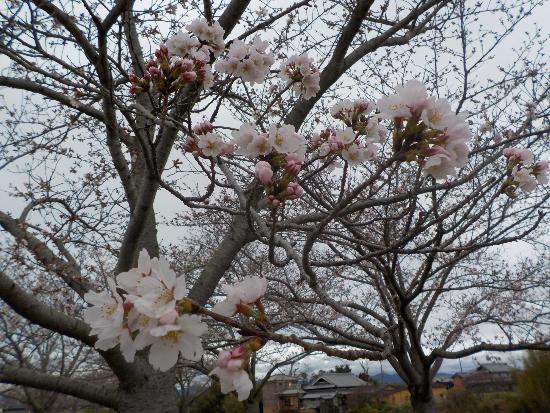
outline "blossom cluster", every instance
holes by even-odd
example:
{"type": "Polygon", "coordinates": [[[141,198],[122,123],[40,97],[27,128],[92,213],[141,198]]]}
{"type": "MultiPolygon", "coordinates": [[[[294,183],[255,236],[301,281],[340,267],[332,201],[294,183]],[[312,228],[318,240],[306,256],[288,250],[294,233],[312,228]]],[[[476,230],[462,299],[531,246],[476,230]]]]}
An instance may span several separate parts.
{"type": "Polygon", "coordinates": [[[224,51],[225,45],[223,37],[225,30],[216,22],[210,25],[205,19],[191,21],[185,28],[195,36],[181,31],[168,39],[165,45],[161,45],[155,53],[155,58],[148,62],[143,77],[138,77],[135,73],[129,76],[131,84],[130,92],[135,94],[147,91],[153,86],[163,94],[169,94],[176,91],[186,85],[196,81],[201,83],[206,90],[213,85],[213,76],[211,67],[208,63],[210,59],[210,52],[215,56],[219,56],[224,51]]]}
{"type": "Polygon", "coordinates": [[[313,149],[317,149],[318,154],[322,159],[332,154],[338,154],[346,161],[353,165],[361,163],[375,158],[378,151],[377,143],[383,143],[387,133],[387,129],[379,123],[380,119],[377,115],[371,115],[376,106],[373,102],[366,100],[359,100],[351,101],[346,99],[337,103],[331,108],[330,113],[334,118],[343,122],[347,126],[342,130],[325,129],[313,136],[310,144],[313,149]]]}
{"type": "MultiPolygon", "coordinates": [[[[220,382],[221,392],[225,394],[234,390],[238,393],[238,400],[244,400],[248,397],[253,385],[246,370],[252,353],[258,350],[265,344],[263,340],[257,337],[253,337],[229,351],[225,350],[220,352],[215,368],[209,374],[218,376],[220,382]]],[[[212,311],[226,317],[230,317],[238,313],[254,319],[257,324],[266,327],[267,321],[264,308],[260,300],[267,290],[267,279],[251,275],[235,285],[226,287],[226,298],[215,305],[212,311]],[[250,306],[254,305],[256,309],[250,306]]]]}
{"type": "Polygon", "coordinates": [[[245,123],[236,131],[232,131],[233,141],[237,154],[253,158],[262,157],[256,164],[255,173],[258,182],[262,184],[266,191],[268,204],[273,207],[277,207],[284,201],[298,198],[303,195],[303,189],[295,180],[303,164],[306,148],[306,141],[304,137],[297,133],[292,125],[271,125],[267,133],[259,133],[253,124],[245,123]]]}
{"type": "Polygon", "coordinates": [[[187,294],[185,277],[177,277],[165,258],[151,258],[145,249],[139,255],[137,267],[117,275],[116,282],[109,277],[108,282],[110,291],[97,292],[88,292],[84,297],[87,302],[93,305],[84,311],[84,319],[91,327],[91,334],[98,337],[94,347],[101,350],[107,350],[119,345],[121,353],[128,362],[133,361],[136,351],[150,347],[148,360],[152,366],[165,372],[175,365],[180,353],[185,359],[197,361],[201,358],[203,351],[200,337],[207,329],[200,316],[190,313],[190,309],[182,305],[187,294]],[[120,295],[118,290],[124,290],[124,296],[120,295]]]}
{"type": "Polygon", "coordinates": [[[214,127],[210,122],[205,121],[194,125],[193,130],[195,137],[189,137],[185,144],[183,145],[183,149],[187,152],[191,153],[195,156],[212,157],[229,154],[234,151],[234,145],[225,142],[222,136],[214,132],[214,127]]]}
{"type": "Polygon", "coordinates": [[[448,176],[456,176],[456,169],[464,166],[468,160],[469,149],[467,144],[471,138],[471,133],[464,114],[454,114],[447,100],[428,96],[425,86],[421,82],[414,80],[410,80],[403,86],[396,89],[397,93],[382,98],[377,102],[381,117],[394,120],[393,148],[395,152],[401,154],[404,160],[418,162],[425,173],[437,179],[444,179],[448,176]]]}
{"type": "Polygon", "coordinates": [[[153,87],[163,94],[168,95],[180,89],[186,85],[196,82],[201,82],[205,88],[211,87],[213,80],[213,75],[210,67],[206,62],[209,60],[200,54],[197,54],[192,57],[180,58],[171,58],[170,52],[167,46],[162,45],[155,51],[155,58],[150,60],[146,65],[144,74],[141,78],[134,74],[130,74],[129,79],[131,83],[130,93],[136,94],[148,91],[153,87]]]}
{"type": "Polygon", "coordinates": [[[234,40],[230,46],[226,58],[218,62],[215,67],[218,72],[233,75],[239,77],[244,81],[252,84],[257,83],[262,83],[265,79],[269,71],[270,66],[274,63],[274,59],[272,55],[266,52],[268,45],[267,41],[263,41],[257,35],[249,45],[238,39],[234,40]]]}
{"type": "Polygon", "coordinates": [[[535,162],[534,156],[531,150],[524,148],[505,148],[503,154],[507,161],[507,179],[503,185],[502,191],[511,197],[515,197],[515,192],[516,188],[521,189],[524,193],[528,193],[534,190],[538,184],[547,184],[549,181],[549,163],[546,159],[535,162]]]}
{"type": "MultiPolygon", "coordinates": [[[[97,293],[90,290],[84,297],[91,306],[84,310],[84,320],[91,326],[91,335],[97,335],[95,347],[101,350],[107,350],[118,346],[126,361],[132,362],[137,351],[150,346],[148,361],[153,367],[166,372],[176,364],[180,354],[186,360],[199,361],[203,354],[201,336],[208,330],[200,315],[193,314],[197,306],[186,298],[187,290],[184,276],[177,277],[165,258],[151,258],[145,249],[139,255],[137,267],[117,275],[116,281],[108,277],[109,290],[97,293]]],[[[247,371],[251,354],[264,346],[266,340],[259,337],[250,337],[234,349],[221,351],[216,362],[216,366],[209,374],[218,376],[223,394],[236,390],[240,401],[246,399],[253,387],[247,371]]],[[[266,278],[250,276],[233,286],[226,286],[226,298],[214,306],[212,312],[228,318],[240,314],[254,319],[255,323],[265,329],[270,328],[261,299],[267,288],[266,278]]]]}
{"type": "Polygon", "coordinates": [[[306,54],[292,56],[281,64],[280,73],[280,77],[287,82],[287,85],[291,85],[292,89],[307,100],[315,96],[320,91],[320,74],[318,69],[314,67],[313,60],[308,57],[306,54]]]}

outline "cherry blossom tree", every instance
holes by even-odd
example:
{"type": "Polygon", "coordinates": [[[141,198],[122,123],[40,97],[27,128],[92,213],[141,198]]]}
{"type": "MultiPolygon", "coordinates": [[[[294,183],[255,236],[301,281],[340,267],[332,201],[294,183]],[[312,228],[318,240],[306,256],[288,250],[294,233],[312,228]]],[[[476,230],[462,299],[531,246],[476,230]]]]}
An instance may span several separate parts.
{"type": "MultiPolygon", "coordinates": [[[[6,177],[6,204],[0,211],[5,263],[0,270],[0,294],[8,312],[26,320],[20,328],[38,326],[96,352],[117,378],[118,385],[96,385],[45,373],[32,374],[15,362],[0,368],[2,382],[72,395],[125,412],[178,412],[175,369],[179,361],[219,380],[222,393],[235,391],[240,400],[257,399],[249,363],[269,343],[280,343],[349,360],[387,360],[408,385],[414,412],[435,412],[430,383],[444,361],[484,351],[548,350],[548,286],[544,211],[548,208],[548,77],[543,30],[532,26],[522,38],[518,36],[533,14],[545,6],[543,1],[478,2],[463,0],[428,0],[412,3],[368,0],[278,2],[274,5],[240,0],[210,2],[62,1],[7,1],[1,8],[2,90],[22,93],[20,101],[5,94],[1,169],[6,177]],[[166,234],[180,230],[180,245],[162,241],[166,234]]],[[[257,411],[257,403],[248,403],[249,412],[257,411]]]]}

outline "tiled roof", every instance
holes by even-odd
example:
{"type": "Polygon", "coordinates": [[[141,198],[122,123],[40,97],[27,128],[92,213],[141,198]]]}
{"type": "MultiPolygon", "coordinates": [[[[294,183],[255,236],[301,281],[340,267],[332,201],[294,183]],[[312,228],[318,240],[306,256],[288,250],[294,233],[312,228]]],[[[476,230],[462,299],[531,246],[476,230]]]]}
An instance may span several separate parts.
{"type": "Polygon", "coordinates": [[[316,387],[337,387],[335,388],[344,387],[357,387],[366,385],[367,383],[354,375],[349,373],[325,373],[318,377],[307,386],[304,386],[304,389],[312,389],[316,387]],[[317,382],[327,382],[329,383],[322,384],[317,382]]]}

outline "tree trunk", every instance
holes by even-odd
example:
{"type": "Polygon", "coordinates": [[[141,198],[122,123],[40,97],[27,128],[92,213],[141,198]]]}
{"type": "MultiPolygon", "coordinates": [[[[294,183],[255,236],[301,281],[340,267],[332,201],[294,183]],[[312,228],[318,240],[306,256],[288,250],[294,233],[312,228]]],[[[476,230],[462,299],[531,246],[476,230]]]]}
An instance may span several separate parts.
{"type": "Polygon", "coordinates": [[[173,369],[166,372],[162,372],[155,370],[148,364],[147,360],[141,357],[136,357],[135,364],[139,365],[140,377],[133,377],[121,381],[120,385],[119,400],[119,407],[117,411],[121,413],[179,413],[178,403],[178,394],[175,386],[176,382],[176,378],[173,369]]]}
{"type": "Polygon", "coordinates": [[[257,397],[253,400],[251,400],[247,401],[246,406],[246,413],[261,413],[260,408],[260,406],[261,396],[257,397]]]}
{"type": "Polygon", "coordinates": [[[418,387],[408,388],[411,394],[410,399],[412,408],[414,413],[437,413],[437,409],[433,397],[431,386],[421,386],[423,387],[418,387]]]}

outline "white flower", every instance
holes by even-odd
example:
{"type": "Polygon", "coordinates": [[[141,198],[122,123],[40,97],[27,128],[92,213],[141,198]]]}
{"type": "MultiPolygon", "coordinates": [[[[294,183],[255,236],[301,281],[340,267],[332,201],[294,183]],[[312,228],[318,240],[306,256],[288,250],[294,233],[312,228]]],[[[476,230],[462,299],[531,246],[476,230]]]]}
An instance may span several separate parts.
{"type": "Polygon", "coordinates": [[[381,117],[390,119],[393,118],[407,118],[411,116],[411,113],[409,108],[402,97],[397,95],[391,95],[382,98],[378,100],[377,105],[380,112],[381,117]]]}
{"type": "Polygon", "coordinates": [[[444,147],[451,156],[456,167],[462,167],[467,163],[470,150],[465,141],[459,140],[454,141],[446,142],[444,147]]]}
{"type": "Polygon", "coordinates": [[[198,147],[201,148],[203,155],[209,157],[214,157],[219,155],[223,152],[224,142],[221,136],[215,133],[210,132],[205,134],[198,137],[198,147]]]}
{"type": "Polygon", "coordinates": [[[238,396],[238,400],[242,401],[247,399],[253,386],[248,374],[243,368],[247,361],[248,355],[245,348],[242,345],[230,351],[221,350],[215,367],[208,375],[217,375],[220,383],[220,390],[224,395],[232,391],[236,391],[238,396]]]}
{"type": "Polygon", "coordinates": [[[339,102],[338,102],[331,107],[330,112],[331,116],[335,118],[339,118],[343,114],[352,112],[354,108],[354,104],[349,100],[345,99],[339,102]]]}
{"type": "Polygon", "coordinates": [[[280,153],[287,154],[294,153],[301,154],[305,153],[306,143],[304,138],[296,132],[294,126],[285,124],[280,127],[276,125],[271,125],[269,132],[269,139],[274,149],[280,153]]]}
{"type": "Polygon", "coordinates": [[[543,185],[548,183],[549,181],[549,162],[546,160],[540,160],[533,165],[532,170],[538,182],[538,183],[543,184],[543,185]]]}
{"type": "Polygon", "coordinates": [[[119,326],[118,328],[108,331],[104,331],[98,335],[98,339],[94,346],[96,349],[103,350],[108,350],[118,345],[121,352],[126,361],[133,362],[135,354],[138,349],[132,337],[128,328],[124,326],[119,326]]]}
{"type": "Polygon", "coordinates": [[[425,174],[429,174],[436,179],[446,179],[448,175],[454,176],[456,175],[455,164],[453,157],[448,151],[441,147],[435,145],[430,149],[431,155],[424,160],[422,167],[425,174]]]}
{"type": "Polygon", "coordinates": [[[428,97],[427,92],[425,85],[421,82],[416,80],[409,80],[403,86],[396,88],[397,94],[401,96],[405,104],[413,111],[417,112],[421,112],[425,106],[427,102],[428,97]]]}
{"type": "Polygon", "coordinates": [[[256,83],[260,83],[264,81],[269,72],[269,67],[273,64],[274,60],[272,55],[266,53],[268,43],[263,41],[257,35],[251,44],[246,44],[238,39],[234,40],[231,45],[225,59],[219,61],[216,65],[216,70],[222,73],[231,74],[240,78],[244,81],[252,84],[256,83]]]}
{"type": "Polygon", "coordinates": [[[537,179],[530,173],[529,169],[525,168],[519,169],[515,167],[512,172],[512,176],[514,180],[517,184],[520,189],[525,193],[529,193],[535,189],[538,183],[537,179]]]}
{"type": "Polygon", "coordinates": [[[130,294],[137,294],[138,287],[143,282],[145,278],[152,275],[152,269],[150,256],[146,250],[143,248],[139,255],[137,268],[133,268],[126,272],[123,272],[117,275],[116,279],[121,288],[130,294]]]}
{"type": "Polygon", "coordinates": [[[92,328],[90,334],[97,336],[97,340],[93,346],[100,350],[108,350],[120,344],[120,350],[126,360],[130,362],[134,359],[136,348],[129,331],[127,327],[124,323],[124,310],[122,297],[116,291],[116,286],[113,279],[109,278],[107,279],[110,290],[110,294],[107,290],[100,293],[90,291],[85,294],[84,299],[93,306],[84,310],[83,318],[92,328]]]}
{"type": "Polygon", "coordinates": [[[339,130],[335,131],[335,135],[338,142],[345,145],[352,143],[356,138],[356,134],[355,133],[351,127],[347,127],[347,128],[343,130],[339,130]]]}
{"type": "Polygon", "coordinates": [[[153,318],[158,318],[173,310],[177,301],[183,298],[187,295],[187,291],[185,277],[176,277],[175,273],[170,267],[168,262],[163,256],[158,259],[153,259],[151,264],[153,269],[154,276],[146,277],[140,284],[137,290],[138,296],[128,295],[127,299],[132,302],[139,312],[153,318]]]}
{"type": "Polygon", "coordinates": [[[236,153],[240,155],[248,155],[248,147],[258,135],[254,125],[250,123],[243,123],[237,131],[232,131],[231,134],[233,138],[232,142],[237,148],[236,153]]]}
{"type": "Polygon", "coordinates": [[[388,131],[384,126],[380,125],[379,121],[376,117],[371,117],[368,121],[365,128],[366,136],[369,143],[382,143],[385,141],[388,131]]]}
{"type": "Polygon", "coordinates": [[[192,37],[187,33],[180,32],[170,38],[166,41],[166,45],[168,52],[170,56],[176,56],[185,57],[192,54],[200,46],[200,42],[196,38],[192,37]]]}
{"type": "Polygon", "coordinates": [[[265,155],[269,154],[272,150],[272,144],[268,134],[262,133],[263,134],[258,134],[248,146],[247,148],[248,156],[251,157],[255,157],[261,155],[265,155]]]}
{"type": "Polygon", "coordinates": [[[151,335],[158,337],[151,346],[149,353],[149,363],[155,368],[162,371],[167,371],[176,364],[180,353],[184,359],[194,361],[198,361],[202,357],[203,351],[202,345],[200,337],[207,329],[207,325],[201,322],[201,317],[197,315],[182,314],[178,319],[176,324],[165,326],[151,330],[151,335]]]}
{"type": "Polygon", "coordinates": [[[84,296],[85,301],[94,306],[85,309],[83,315],[84,320],[94,329],[102,330],[103,329],[116,328],[122,324],[124,313],[122,297],[117,293],[115,283],[112,278],[108,278],[107,280],[110,291],[103,291],[99,293],[91,291],[87,292],[84,296]]]}
{"type": "Polygon", "coordinates": [[[434,97],[430,97],[426,102],[426,106],[422,112],[421,117],[424,123],[429,127],[433,129],[444,129],[446,117],[451,116],[455,117],[450,105],[446,99],[438,99],[434,97]]]}
{"type": "Polygon", "coordinates": [[[245,278],[240,282],[232,286],[225,286],[226,296],[225,300],[216,304],[212,310],[212,311],[225,316],[232,316],[237,313],[237,304],[251,304],[255,302],[264,295],[267,288],[267,279],[256,276],[251,276],[245,278]]]}
{"type": "Polygon", "coordinates": [[[215,56],[219,56],[223,52],[225,45],[223,38],[225,32],[218,22],[215,22],[211,25],[209,25],[206,19],[197,19],[185,27],[202,41],[208,43],[209,49],[213,52],[215,56]]]}
{"type": "Polygon", "coordinates": [[[354,143],[350,145],[346,148],[342,150],[342,158],[352,165],[355,165],[375,158],[377,151],[377,147],[373,145],[363,146],[358,145],[354,143]]]}
{"type": "Polygon", "coordinates": [[[402,86],[396,88],[396,94],[381,98],[378,102],[378,106],[381,112],[381,116],[387,118],[405,118],[409,117],[414,113],[420,114],[425,107],[427,103],[428,98],[426,89],[423,83],[416,80],[410,80],[402,86]]]}
{"type": "Polygon", "coordinates": [[[503,150],[503,155],[508,158],[510,162],[516,163],[531,164],[534,160],[534,156],[531,150],[524,148],[507,148],[503,150]]]}

